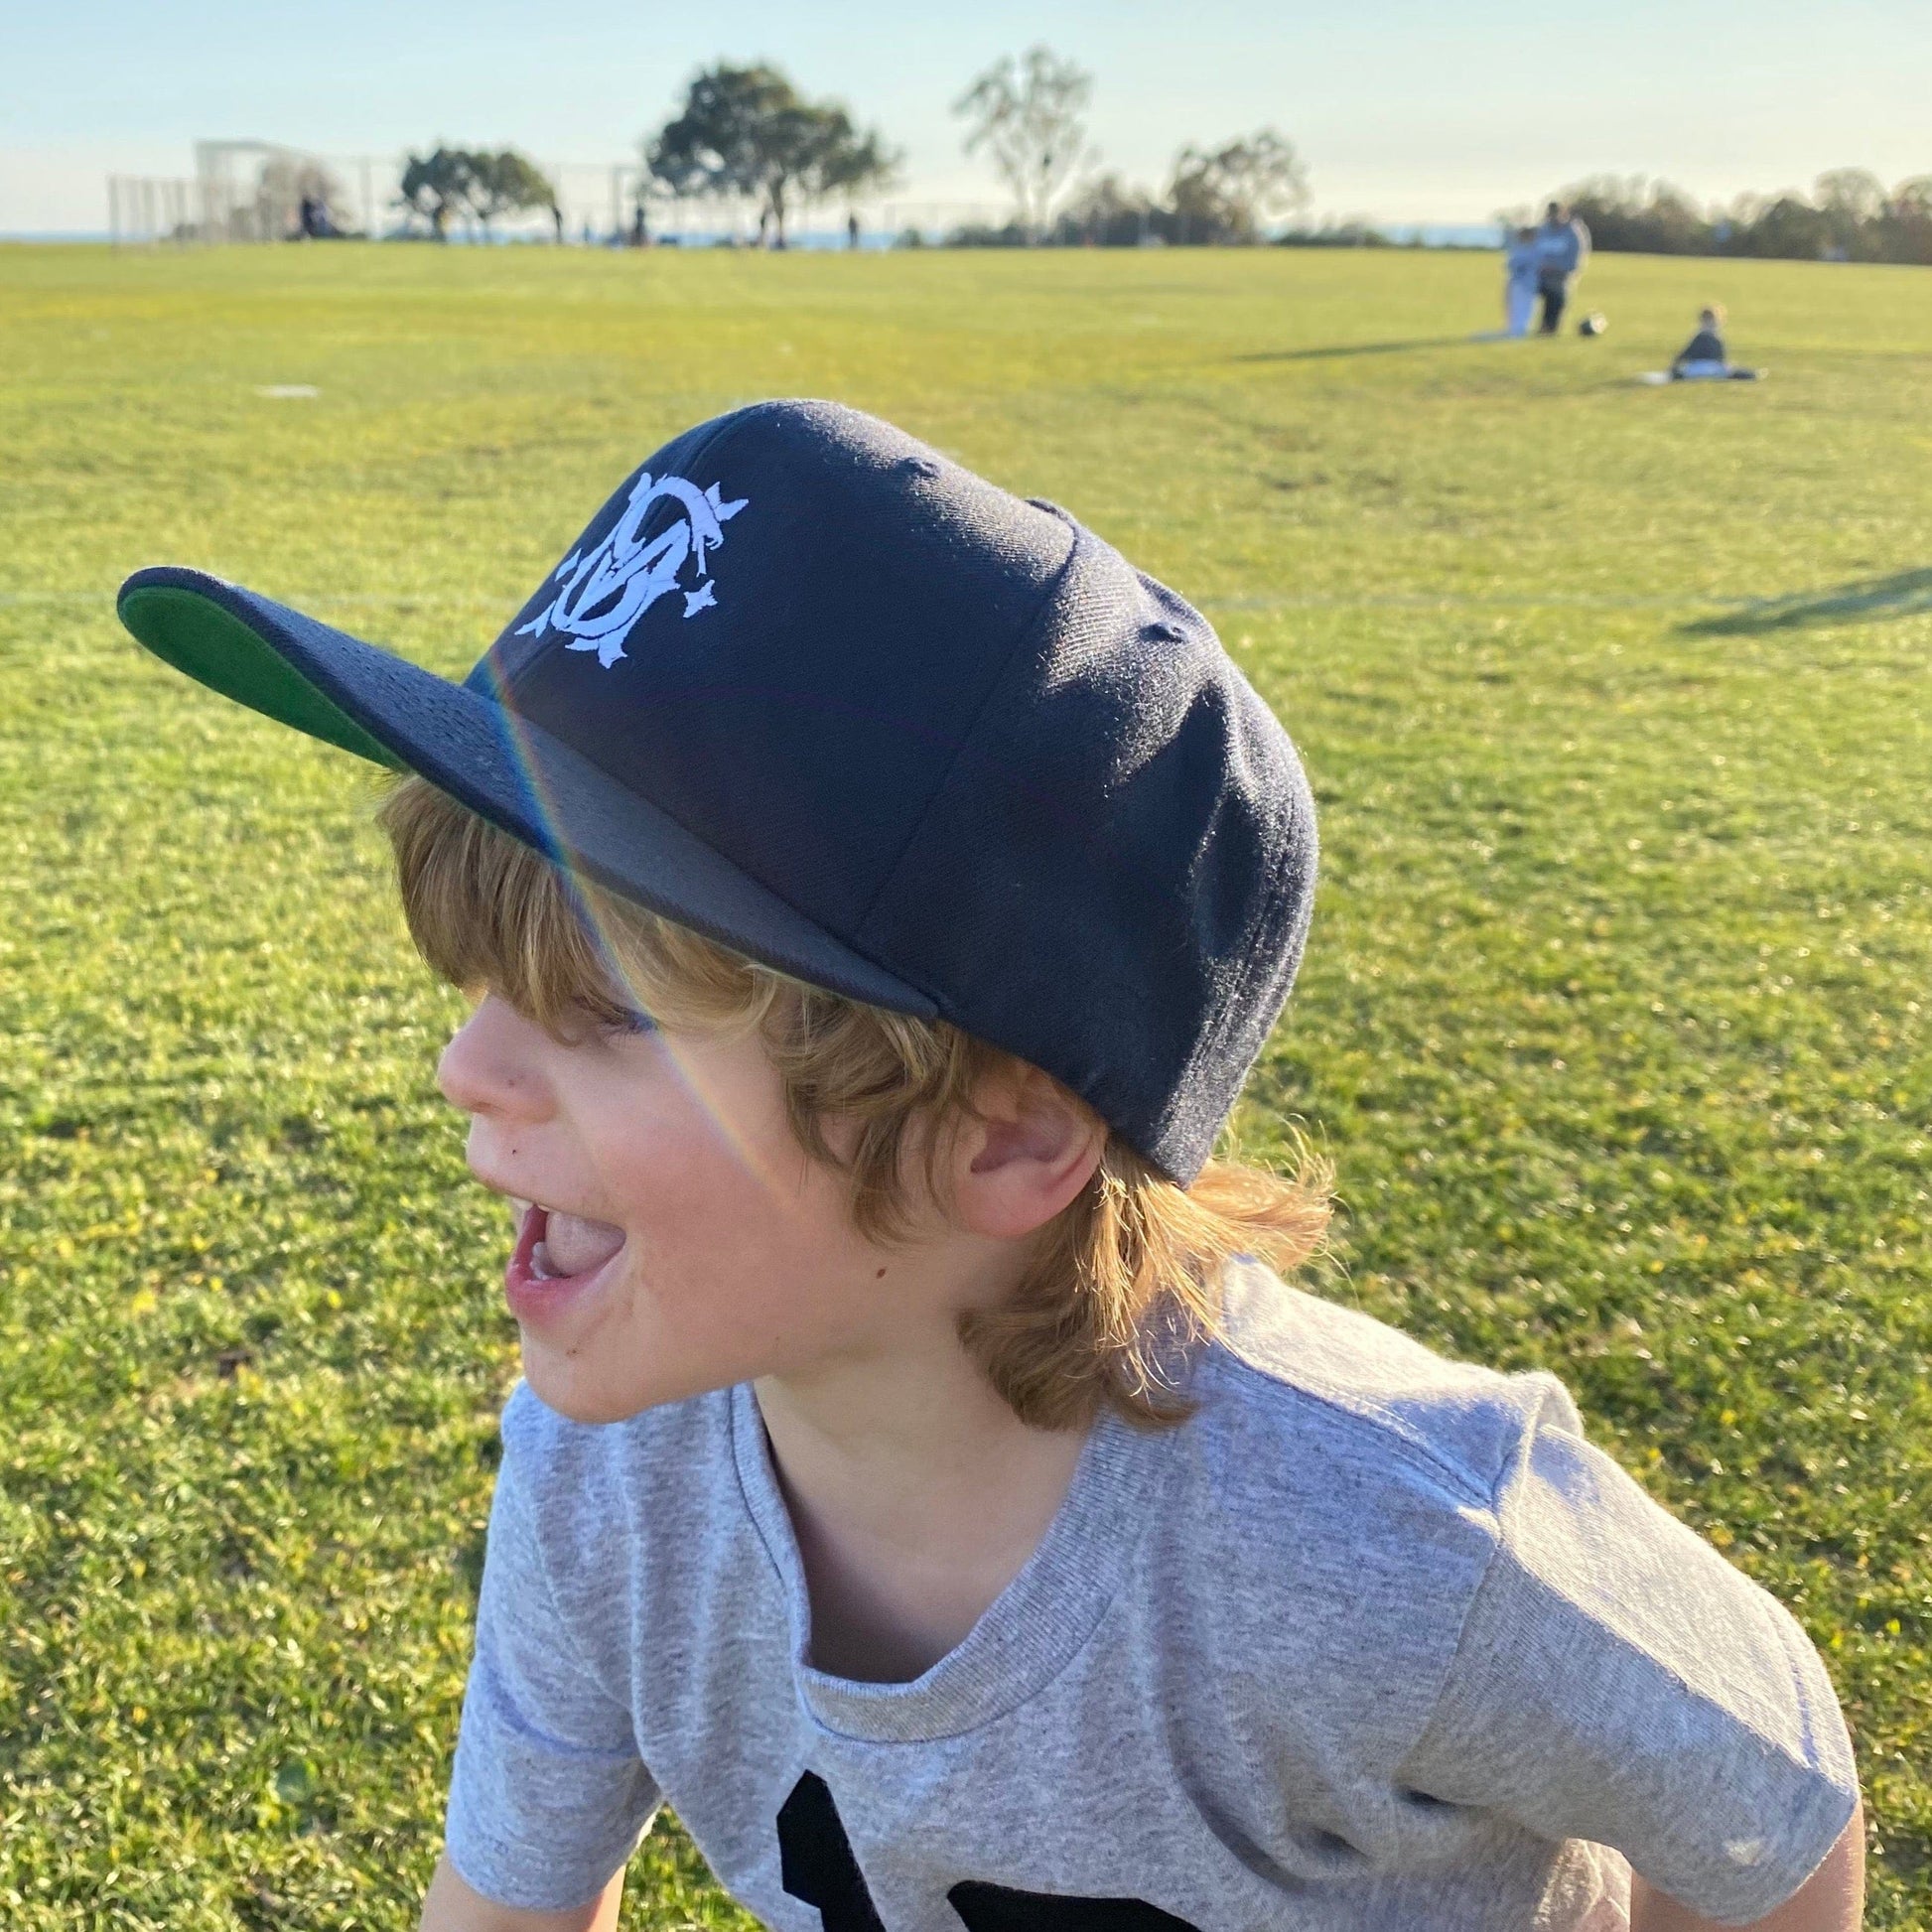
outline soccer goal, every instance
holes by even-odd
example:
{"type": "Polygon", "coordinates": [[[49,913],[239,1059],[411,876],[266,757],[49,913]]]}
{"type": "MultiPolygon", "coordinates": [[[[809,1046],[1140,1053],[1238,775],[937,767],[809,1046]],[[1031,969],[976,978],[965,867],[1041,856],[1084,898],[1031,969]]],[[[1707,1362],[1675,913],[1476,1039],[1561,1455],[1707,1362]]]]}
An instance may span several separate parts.
{"type": "Polygon", "coordinates": [[[327,157],[275,143],[250,140],[207,140],[195,143],[195,173],[187,178],[109,176],[107,186],[109,234],[115,244],[271,242],[298,237],[376,233],[395,196],[395,165],[366,158],[327,157]]]}

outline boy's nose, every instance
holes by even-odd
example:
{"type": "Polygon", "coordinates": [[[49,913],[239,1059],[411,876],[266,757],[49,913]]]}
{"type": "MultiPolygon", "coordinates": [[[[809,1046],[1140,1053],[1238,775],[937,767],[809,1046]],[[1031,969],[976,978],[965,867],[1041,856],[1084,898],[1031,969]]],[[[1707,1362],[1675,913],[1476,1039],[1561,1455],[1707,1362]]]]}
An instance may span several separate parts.
{"type": "Polygon", "coordinates": [[[496,994],[488,994],[446,1045],[438,1064],[437,1079],[440,1090],[454,1106],[472,1115],[536,1119],[546,1112],[549,1104],[537,1049],[545,1035],[496,994]]]}

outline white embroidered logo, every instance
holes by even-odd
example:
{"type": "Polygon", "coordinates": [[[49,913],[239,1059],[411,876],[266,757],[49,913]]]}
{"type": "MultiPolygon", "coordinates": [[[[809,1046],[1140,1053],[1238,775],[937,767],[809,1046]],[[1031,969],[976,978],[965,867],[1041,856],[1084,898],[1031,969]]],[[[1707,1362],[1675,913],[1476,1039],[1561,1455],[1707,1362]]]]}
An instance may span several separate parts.
{"type": "Polygon", "coordinates": [[[646,472],[639,475],[620,518],[608,535],[587,553],[573,551],[552,574],[562,587],[553,602],[514,633],[540,635],[548,628],[568,633],[567,649],[596,652],[605,669],[625,655],[622,640],[635,620],[656,601],[674,590],[683,590],[685,619],[718,606],[705,555],[723,542],[722,524],[746,507],[748,499],[723,501],[716,483],[702,491],[682,478],[667,476],[655,480],[646,472]],[[639,537],[649,506],[663,497],[679,503],[684,515],[646,544],[639,537]],[[694,562],[694,588],[684,588],[677,580],[687,561],[694,562]]]}

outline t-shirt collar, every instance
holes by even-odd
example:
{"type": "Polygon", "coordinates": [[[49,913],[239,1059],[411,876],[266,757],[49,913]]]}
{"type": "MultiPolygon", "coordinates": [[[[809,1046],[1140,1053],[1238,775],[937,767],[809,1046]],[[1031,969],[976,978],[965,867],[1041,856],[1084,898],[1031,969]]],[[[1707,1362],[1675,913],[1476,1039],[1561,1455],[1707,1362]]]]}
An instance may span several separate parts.
{"type": "Polygon", "coordinates": [[[752,1386],[742,1383],[731,1390],[732,1447],[744,1502],[785,1591],[794,1679],[801,1702],[820,1724],[840,1734],[882,1741],[920,1741],[954,1735],[990,1722],[1024,1703],[1062,1671],[1096,1628],[1131,1571],[1141,1540],[1178,1463],[1176,1430],[1138,1429],[1108,1409],[1093,1425],[1061,1506],[1030,1559],[959,1645],[918,1678],[906,1683],[867,1683],[829,1675],[808,1663],[810,1619],[803,1570],[752,1386]]]}

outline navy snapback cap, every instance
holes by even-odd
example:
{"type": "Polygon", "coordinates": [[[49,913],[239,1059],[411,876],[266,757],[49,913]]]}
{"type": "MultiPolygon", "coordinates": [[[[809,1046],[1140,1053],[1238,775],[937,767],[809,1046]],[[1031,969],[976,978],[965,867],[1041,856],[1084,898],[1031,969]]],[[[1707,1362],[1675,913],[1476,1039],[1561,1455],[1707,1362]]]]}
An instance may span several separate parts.
{"type": "Polygon", "coordinates": [[[1014,497],[882,421],[828,402],[777,401],[743,408],[689,430],[628,477],[461,685],[219,578],[178,567],[140,570],[121,587],[121,621],[147,648],[212,689],[367,759],[416,772],[500,828],[602,886],[796,978],[886,1008],[946,1021],[1052,1073],[1173,1179],[1193,1179],[1288,995],[1307,933],[1316,857],[1313,803],[1292,743],[1194,610],[1053,505],[1014,497]]]}

